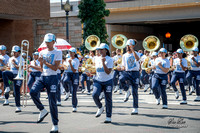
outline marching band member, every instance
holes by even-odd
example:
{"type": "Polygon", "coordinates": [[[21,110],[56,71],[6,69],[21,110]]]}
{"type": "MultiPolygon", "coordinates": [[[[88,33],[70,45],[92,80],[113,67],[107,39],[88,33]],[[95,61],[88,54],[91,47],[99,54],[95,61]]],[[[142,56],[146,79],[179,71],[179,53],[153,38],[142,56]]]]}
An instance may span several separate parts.
{"type": "MultiPolygon", "coordinates": [[[[70,91],[72,91],[72,105],[73,107],[72,112],[77,112],[77,106],[78,102],[77,97],[77,91],[79,83],[79,75],[78,71],[79,65],[80,63],[76,53],[76,49],[74,48],[70,48],[69,50],[70,58],[66,59],[66,62],[64,62],[64,66],[65,64],[68,68],[63,74],[62,80],[63,86],[65,89],[67,93],[67,95],[65,96],[69,96],[69,94],[70,90],[68,89],[71,89],[71,84],[73,89],[70,91]]],[[[70,97],[66,98],[68,99],[70,97]]]]}
{"type": "Polygon", "coordinates": [[[157,100],[157,103],[159,106],[160,102],[160,91],[161,93],[163,104],[163,109],[167,109],[168,108],[167,103],[166,84],[167,86],[167,74],[169,70],[170,66],[170,63],[168,59],[166,59],[167,50],[165,48],[161,48],[159,51],[159,56],[161,57],[156,58],[155,62],[156,66],[152,68],[155,69],[154,76],[153,74],[152,81],[152,86],[153,92],[157,100]],[[160,89],[162,90],[159,90],[160,89]]]}
{"type": "Polygon", "coordinates": [[[41,71],[40,62],[38,60],[39,56],[39,52],[34,52],[33,55],[33,60],[31,61],[29,67],[28,65],[30,72],[29,78],[28,81],[27,85],[28,83],[28,88],[31,89],[34,82],[39,78],[40,78],[41,74],[41,73],[40,69],[41,71]]]}
{"type": "Polygon", "coordinates": [[[104,107],[101,102],[99,98],[101,92],[103,91],[105,95],[106,111],[106,121],[105,119],[104,123],[111,123],[112,109],[112,94],[113,82],[111,73],[113,66],[113,61],[111,57],[110,58],[109,47],[107,44],[103,43],[102,42],[98,48],[100,50],[101,56],[96,58],[95,63],[96,71],[96,75],[94,79],[93,89],[93,93],[92,95],[95,103],[99,109],[98,110],[96,114],[96,117],[100,117],[104,110],[104,107]]]}
{"type": "Polygon", "coordinates": [[[155,61],[158,55],[158,53],[157,52],[153,52],[152,55],[152,59],[150,60],[150,64],[152,71],[149,76],[150,85],[150,89],[151,89],[149,94],[152,94],[153,93],[152,84],[152,77],[155,71],[153,68],[154,66],[155,68],[155,61]]]}
{"type": "MultiPolygon", "coordinates": [[[[114,88],[114,93],[116,93],[119,89],[120,87],[120,92],[118,93],[122,94],[121,86],[119,85],[118,84],[120,74],[120,70],[119,72],[116,68],[116,70],[114,70],[113,79],[113,83],[115,90],[114,88]]],[[[117,53],[115,57],[114,55],[113,61],[114,59],[114,64],[115,66],[120,65],[118,63],[118,59],[119,61],[122,57],[121,53],[121,49],[116,49],[116,53],[117,53]]]]}
{"type": "Polygon", "coordinates": [[[48,111],[45,109],[38,96],[38,93],[44,88],[48,89],[47,90],[48,97],[50,109],[51,116],[53,124],[51,131],[50,130],[51,133],[58,132],[58,116],[57,103],[56,105],[57,99],[57,86],[58,82],[57,75],[57,70],[60,63],[62,59],[62,52],[55,49],[54,48],[54,43],[56,42],[56,38],[54,34],[50,33],[47,33],[44,38],[44,42],[46,43],[47,49],[44,50],[40,52],[39,57],[40,64],[42,72],[41,77],[35,81],[35,82],[31,89],[30,94],[34,103],[40,111],[39,117],[37,123],[38,123],[42,122],[44,118],[48,115],[48,111]]]}
{"type": "MultiPolygon", "coordinates": [[[[145,68],[141,67],[142,69],[140,77],[140,81],[141,79],[143,86],[144,84],[144,92],[146,92],[150,86],[148,81],[149,77],[150,76],[146,73],[145,68]]],[[[141,63],[141,66],[143,66],[144,62],[147,63],[144,61],[148,58],[150,58],[149,55],[150,52],[146,50],[145,49],[144,54],[140,59],[141,63]]]]}
{"type": "Polygon", "coordinates": [[[1,81],[0,79],[1,86],[0,91],[0,98],[3,92],[4,85],[3,84],[2,73],[5,69],[5,66],[6,68],[10,57],[6,54],[6,46],[2,45],[0,47],[0,68],[1,66],[0,73],[0,77],[1,81]]]}
{"type": "Polygon", "coordinates": [[[191,66],[191,70],[189,70],[186,76],[188,83],[191,88],[190,92],[191,90],[191,92],[194,91],[194,86],[196,90],[196,95],[197,95],[196,99],[193,101],[200,101],[200,90],[199,86],[200,82],[200,56],[198,54],[199,50],[198,48],[194,48],[193,51],[193,55],[190,56],[189,59],[191,66]],[[194,81],[191,79],[194,78],[194,81]]]}
{"type": "Polygon", "coordinates": [[[129,90],[129,85],[130,83],[132,87],[133,103],[133,110],[131,114],[131,115],[138,114],[138,93],[139,75],[139,62],[138,64],[139,59],[139,55],[134,49],[135,45],[135,41],[133,39],[129,39],[126,43],[126,45],[127,53],[124,54],[122,58],[122,68],[118,70],[120,70],[122,71],[120,76],[119,78],[120,84],[123,86],[125,93],[126,91],[125,96],[124,102],[128,101],[129,97],[131,94],[129,90]],[[129,84],[125,83],[129,81],[129,84]]]}
{"type": "MultiPolygon", "coordinates": [[[[14,82],[14,89],[15,99],[16,107],[17,107],[15,112],[17,112],[15,113],[21,112],[20,103],[20,89],[22,85],[22,80],[15,80],[14,78],[17,76],[19,67],[20,65],[20,47],[15,45],[15,46],[12,47],[13,56],[9,59],[8,66],[10,67],[10,71],[4,71],[2,75],[4,84],[5,92],[4,90],[5,96],[5,101],[3,105],[6,106],[4,105],[9,105],[9,101],[8,101],[10,89],[9,80],[14,82]]],[[[23,61],[25,60],[21,57],[22,58],[22,62],[21,66],[23,66],[23,61]]],[[[23,75],[23,71],[22,69],[22,73],[23,75]]]]}
{"type": "Polygon", "coordinates": [[[184,52],[183,51],[182,49],[178,49],[177,52],[178,56],[179,57],[174,60],[174,65],[172,65],[176,68],[175,69],[173,72],[171,80],[171,84],[175,92],[175,98],[178,99],[179,97],[179,92],[176,87],[175,83],[177,82],[175,81],[179,81],[179,85],[181,90],[182,95],[183,99],[182,97],[183,101],[179,104],[187,104],[186,94],[184,86],[185,72],[185,71],[187,68],[187,60],[182,57],[184,52]]]}
{"type": "MultiPolygon", "coordinates": [[[[82,90],[82,94],[85,90],[84,80],[85,82],[86,80],[87,87],[87,91],[88,91],[87,95],[90,95],[90,78],[91,77],[87,76],[86,72],[83,72],[81,76],[81,80],[82,90]]],[[[87,63],[87,59],[89,59],[89,57],[87,54],[85,57],[85,66],[87,63]]]]}

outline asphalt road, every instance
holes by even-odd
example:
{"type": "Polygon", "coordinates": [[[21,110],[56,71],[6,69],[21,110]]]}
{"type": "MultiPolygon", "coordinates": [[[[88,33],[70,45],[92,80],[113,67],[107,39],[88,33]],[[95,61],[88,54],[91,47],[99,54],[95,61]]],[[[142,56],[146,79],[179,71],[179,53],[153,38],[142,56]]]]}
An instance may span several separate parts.
{"type": "MultiPolygon", "coordinates": [[[[92,96],[85,93],[78,92],[78,110],[76,113],[72,113],[71,97],[68,101],[62,101],[62,106],[58,107],[59,113],[59,132],[64,133],[134,133],[138,133],[149,132],[153,133],[174,132],[172,133],[179,132],[200,133],[200,102],[194,102],[195,96],[188,96],[188,105],[179,105],[182,97],[176,100],[172,91],[167,91],[169,104],[167,109],[162,109],[162,105],[156,105],[155,99],[153,95],[149,95],[148,92],[143,92],[143,90],[139,90],[139,115],[131,115],[133,101],[131,96],[128,102],[124,103],[123,101],[124,95],[113,94],[113,105],[112,124],[104,124],[103,122],[105,119],[105,111],[100,118],[95,118],[95,114],[97,110],[97,108],[93,101],[92,96]]],[[[52,124],[50,115],[47,116],[42,123],[38,124],[36,123],[39,113],[38,109],[36,107],[33,103],[29,98],[27,107],[23,108],[21,113],[15,113],[15,106],[13,97],[11,95],[10,100],[11,102],[9,106],[2,106],[4,100],[0,98],[0,133],[47,133],[50,131],[52,124]]],[[[44,91],[41,96],[42,103],[44,104],[46,109],[49,111],[48,101],[46,98],[46,94],[44,91]]],[[[62,95],[62,99],[65,97],[62,95]]]]}

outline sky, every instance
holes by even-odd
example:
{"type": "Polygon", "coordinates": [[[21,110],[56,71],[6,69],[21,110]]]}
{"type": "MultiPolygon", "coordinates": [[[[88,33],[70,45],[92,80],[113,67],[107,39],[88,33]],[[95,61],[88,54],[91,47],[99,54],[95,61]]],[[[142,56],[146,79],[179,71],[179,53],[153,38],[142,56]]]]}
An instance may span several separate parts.
{"type": "MultiPolygon", "coordinates": [[[[50,0],[51,3],[60,2],[62,1],[60,0],[50,0]]],[[[73,1],[81,1],[79,0],[69,0],[70,2],[73,1]]],[[[62,0],[64,2],[67,0],[62,0]]]]}

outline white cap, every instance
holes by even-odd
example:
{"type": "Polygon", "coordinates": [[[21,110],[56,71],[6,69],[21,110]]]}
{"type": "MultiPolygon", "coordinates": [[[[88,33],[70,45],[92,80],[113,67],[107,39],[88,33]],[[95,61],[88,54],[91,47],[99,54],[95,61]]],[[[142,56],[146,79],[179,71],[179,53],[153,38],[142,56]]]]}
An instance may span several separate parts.
{"type": "Polygon", "coordinates": [[[49,42],[56,41],[56,38],[54,34],[50,33],[49,33],[47,34],[46,34],[44,38],[44,42],[49,42]]]}
{"type": "Polygon", "coordinates": [[[177,49],[177,51],[175,52],[182,54],[184,53],[182,49],[177,49]]]}
{"type": "Polygon", "coordinates": [[[157,52],[153,52],[152,55],[153,56],[157,56],[159,54],[157,52]]]}
{"type": "Polygon", "coordinates": [[[72,52],[76,53],[76,49],[73,47],[68,50],[71,52],[72,52]]]}
{"type": "Polygon", "coordinates": [[[20,47],[16,45],[12,47],[12,52],[19,52],[20,51],[20,47]]]}

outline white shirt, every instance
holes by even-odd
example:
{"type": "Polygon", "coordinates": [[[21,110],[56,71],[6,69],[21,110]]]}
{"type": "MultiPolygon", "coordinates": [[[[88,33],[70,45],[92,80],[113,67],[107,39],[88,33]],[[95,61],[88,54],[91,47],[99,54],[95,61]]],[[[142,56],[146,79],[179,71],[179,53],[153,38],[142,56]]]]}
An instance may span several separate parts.
{"type": "MultiPolygon", "coordinates": [[[[6,54],[3,56],[4,55],[0,55],[0,59],[4,61],[2,62],[7,65],[10,57],[6,54]]],[[[4,66],[1,62],[0,65],[0,67],[3,67],[4,66]]]]}
{"type": "MultiPolygon", "coordinates": [[[[36,63],[36,66],[40,66],[40,63],[37,59],[34,64],[34,60],[33,59],[30,63],[30,65],[35,66],[36,63]]],[[[31,68],[31,71],[34,72],[39,72],[39,71],[33,68],[31,68]]]]}
{"type": "MultiPolygon", "coordinates": [[[[96,74],[95,78],[97,81],[104,82],[112,79],[113,78],[112,73],[108,74],[105,72],[103,66],[101,56],[99,57],[97,57],[95,63],[96,70],[96,74]]],[[[107,67],[108,68],[113,68],[113,59],[111,57],[107,56],[104,58],[106,59],[105,64],[107,67]]]]}
{"type": "Polygon", "coordinates": [[[159,58],[156,58],[155,63],[156,66],[155,73],[162,74],[166,74],[166,73],[162,71],[160,67],[158,65],[159,62],[161,62],[162,67],[166,68],[170,68],[170,64],[169,60],[165,58],[166,59],[162,59],[161,57],[157,57],[159,58]]]}
{"type": "MultiPolygon", "coordinates": [[[[43,59],[47,61],[49,63],[53,65],[55,65],[55,61],[62,61],[62,52],[59,50],[53,49],[55,50],[49,51],[47,50],[49,49],[44,49],[46,50],[41,51],[39,57],[43,56],[43,59]]],[[[43,65],[43,69],[42,76],[46,76],[57,75],[57,70],[55,71],[51,69],[44,64],[43,65]]]]}
{"type": "MultiPolygon", "coordinates": [[[[122,66],[126,67],[125,68],[125,71],[139,71],[139,62],[137,61],[136,60],[134,56],[133,57],[133,53],[129,54],[130,53],[125,53],[122,58],[122,66]]],[[[137,51],[136,53],[138,56],[139,58],[139,55],[137,51]]]]}
{"type": "MultiPolygon", "coordinates": [[[[76,73],[78,73],[78,70],[80,62],[79,59],[75,58],[74,58],[71,63],[74,69],[76,69],[76,73]]],[[[62,63],[67,66],[68,66],[68,69],[64,71],[67,72],[73,72],[68,61],[69,60],[72,58],[68,58],[68,60],[67,58],[65,62],[62,63]]]]}
{"type": "Polygon", "coordinates": [[[123,57],[120,55],[115,55],[113,58],[113,60],[114,62],[123,57]]]}
{"type": "MultiPolygon", "coordinates": [[[[183,73],[186,71],[183,71],[181,66],[180,65],[180,59],[178,58],[177,57],[174,61],[173,66],[177,67],[176,68],[174,71],[176,72],[183,73]]],[[[182,59],[182,65],[185,67],[187,67],[187,60],[183,58],[182,59]]]]}
{"type": "MultiPolygon", "coordinates": [[[[156,66],[155,61],[156,60],[152,59],[150,61],[151,67],[156,66]]],[[[151,70],[155,72],[155,69],[153,69],[151,70]]]]}
{"type": "Polygon", "coordinates": [[[200,67],[198,67],[195,65],[193,59],[192,61],[192,57],[194,57],[196,62],[199,63],[200,63],[200,56],[198,55],[195,57],[192,55],[187,58],[189,59],[191,66],[191,70],[198,71],[200,70],[200,67]]]}
{"type": "MultiPolygon", "coordinates": [[[[20,57],[19,55],[16,59],[13,55],[13,57],[9,58],[8,66],[10,67],[10,71],[14,74],[18,74],[18,69],[13,65],[12,61],[14,58],[15,62],[15,65],[16,63],[19,67],[20,65],[20,57]]],[[[22,62],[21,66],[23,66],[24,59],[22,57],[22,62]]],[[[22,73],[23,75],[23,71],[22,69],[22,73]]]]}

